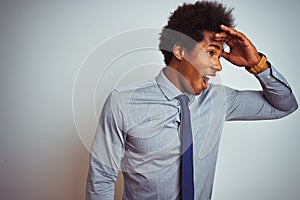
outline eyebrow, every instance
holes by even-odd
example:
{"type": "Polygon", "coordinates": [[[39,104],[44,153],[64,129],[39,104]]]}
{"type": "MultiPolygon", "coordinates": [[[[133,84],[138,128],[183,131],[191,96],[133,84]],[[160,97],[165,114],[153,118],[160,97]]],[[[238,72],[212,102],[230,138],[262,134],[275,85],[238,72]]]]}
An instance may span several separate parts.
{"type": "MultiPolygon", "coordinates": [[[[219,50],[221,49],[219,45],[214,44],[210,44],[207,46],[211,46],[214,47],[219,50]]],[[[222,54],[224,52],[224,48],[223,47],[222,54]]]]}
{"type": "Polygon", "coordinates": [[[215,44],[211,44],[208,46],[212,46],[218,49],[219,51],[221,49],[220,46],[219,46],[215,44]]]}

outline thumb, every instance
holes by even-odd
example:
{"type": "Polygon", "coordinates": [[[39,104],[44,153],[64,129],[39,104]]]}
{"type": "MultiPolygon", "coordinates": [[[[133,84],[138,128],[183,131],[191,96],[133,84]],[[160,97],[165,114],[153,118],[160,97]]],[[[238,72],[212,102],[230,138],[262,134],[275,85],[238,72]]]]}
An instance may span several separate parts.
{"type": "Polygon", "coordinates": [[[224,51],[221,56],[227,60],[229,61],[230,54],[229,53],[224,51]]]}

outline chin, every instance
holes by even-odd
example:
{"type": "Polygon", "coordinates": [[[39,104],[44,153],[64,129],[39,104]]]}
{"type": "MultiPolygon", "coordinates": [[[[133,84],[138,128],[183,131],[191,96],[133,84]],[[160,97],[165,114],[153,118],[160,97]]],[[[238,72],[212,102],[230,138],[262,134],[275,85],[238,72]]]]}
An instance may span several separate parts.
{"type": "Polygon", "coordinates": [[[209,85],[207,84],[203,85],[199,86],[201,87],[194,87],[192,93],[195,95],[199,95],[203,90],[207,89],[209,85]]]}
{"type": "Polygon", "coordinates": [[[195,95],[199,95],[203,90],[202,86],[201,88],[197,87],[198,88],[193,88],[193,91],[190,92],[195,95]]]}
{"type": "Polygon", "coordinates": [[[187,84],[185,90],[189,92],[188,93],[195,95],[199,95],[201,92],[207,88],[208,88],[208,84],[205,84],[202,80],[200,81],[194,81],[192,84],[191,81],[189,86],[187,88],[187,84]]]}

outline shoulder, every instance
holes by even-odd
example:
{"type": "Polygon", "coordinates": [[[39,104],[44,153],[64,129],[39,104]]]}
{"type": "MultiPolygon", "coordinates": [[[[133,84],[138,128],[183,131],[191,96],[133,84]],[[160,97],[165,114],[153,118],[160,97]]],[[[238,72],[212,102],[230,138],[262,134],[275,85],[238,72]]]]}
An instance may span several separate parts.
{"type": "Polygon", "coordinates": [[[118,97],[123,103],[124,104],[128,104],[129,102],[138,101],[143,101],[156,99],[161,97],[163,94],[158,85],[155,78],[152,79],[144,81],[140,81],[130,84],[116,88],[112,93],[114,93],[113,95],[118,97]]]}
{"type": "Polygon", "coordinates": [[[225,98],[228,88],[228,87],[221,84],[219,84],[211,83],[207,89],[203,91],[203,94],[202,95],[206,97],[212,97],[216,98],[217,95],[217,97],[224,96],[225,98]]]}
{"type": "Polygon", "coordinates": [[[146,90],[156,85],[155,79],[153,78],[154,79],[139,81],[135,82],[125,85],[120,86],[115,89],[114,91],[121,94],[126,94],[131,93],[138,90],[146,90]]]}
{"type": "Polygon", "coordinates": [[[225,85],[221,84],[219,84],[211,83],[207,89],[202,92],[204,93],[202,93],[196,97],[197,101],[201,104],[211,102],[209,103],[213,103],[215,105],[225,105],[225,102],[233,96],[236,95],[236,90],[225,85]]]}
{"type": "Polygon", "coordinates": [[[153,98],[153,94],[158,92],[158,87],[154,79],[144,81],[140,81],[125,85],[123,85],[112,90],[107,97],[104,104],[103,110],[112,112],[121,110],[128,106],[128,104],[132,103],[133,100],[139,101],[141,99],[148,99],[152,96],[153,98]]]}

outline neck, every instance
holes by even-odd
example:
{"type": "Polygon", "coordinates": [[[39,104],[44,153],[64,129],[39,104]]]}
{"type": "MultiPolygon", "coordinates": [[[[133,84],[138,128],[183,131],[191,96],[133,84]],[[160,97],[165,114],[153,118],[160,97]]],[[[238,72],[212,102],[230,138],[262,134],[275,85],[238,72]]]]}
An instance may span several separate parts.
{"type": "Polygon", "coordinates": [[[170,82],[172,82],[173,85],[182,92],[185,92],[181,79],[183,79],[182,75],[180,73],[177,69],[178,66],[171,63],[169,63],[169,65],[164,69],[164,73],[166,77],[167,77],[170,82]]]}
{"type": "Polygon", "coordinates": [[[183,93],[192,94],[194,93],[190,91],[193,91],[192,87],[190,85],[189,80],[187,80],[180,70],[179,71],[180,67],[184,67],[185,66],[181,66],[179,62],[173,61],[172,63],[172,60],[166,68],[165,67],[164,73],[165,75],[172,84],[183,93]]]}

